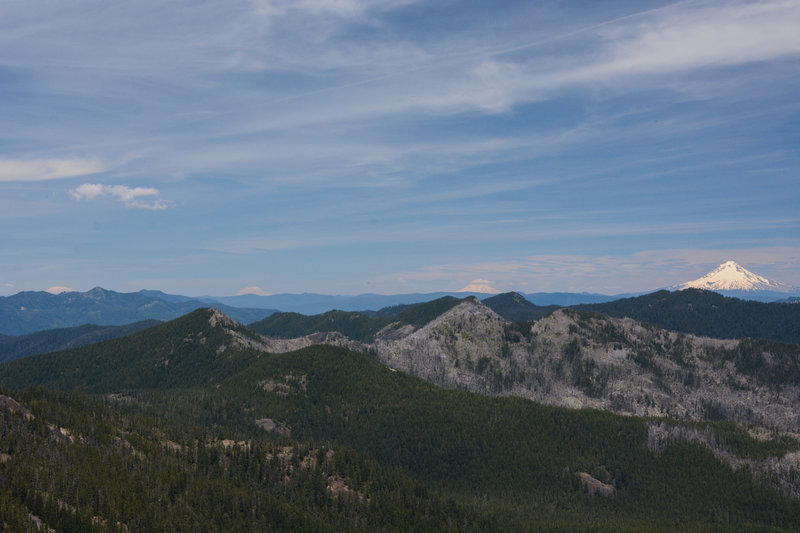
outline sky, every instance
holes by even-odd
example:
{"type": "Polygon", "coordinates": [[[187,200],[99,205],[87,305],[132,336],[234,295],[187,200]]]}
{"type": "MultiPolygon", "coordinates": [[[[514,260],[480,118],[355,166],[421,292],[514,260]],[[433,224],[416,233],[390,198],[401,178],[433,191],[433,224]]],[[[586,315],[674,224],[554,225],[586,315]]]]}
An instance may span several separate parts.
{"type": "Polygon", "coordinates": [[[59,286],[83,291],[98,286],[123,292],[152,289],[193,296],[311,292],[341,294],[453,291],[470,285],[496,291],[621,293],[647,291],[698,278],[727,259],[784,284],[800,286],[800,0],[750,2],[378,0],[124,1],[3,0],[0,4],[0,295],[59,286]]]}

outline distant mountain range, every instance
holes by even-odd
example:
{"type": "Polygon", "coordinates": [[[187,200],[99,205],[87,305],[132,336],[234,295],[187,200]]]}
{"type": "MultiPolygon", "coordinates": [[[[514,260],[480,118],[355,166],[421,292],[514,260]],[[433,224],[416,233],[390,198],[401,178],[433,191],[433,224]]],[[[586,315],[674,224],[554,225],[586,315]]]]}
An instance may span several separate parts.
{"type": "MultiPolygon", "coordinates": [[[[271,296],[246,295],[227,297],[199,297],[195,298],[152,290],[143,290],[132,293],[121,293],[97,287],[86,292],[67,292],[27,291],[0,298],[0,335],[18,336],[49,329],[74,327],[89,324],[104,326],[129,324],[138,321],[152,319],[164,321],[179,317],[195,309],[211,306],[220,310],[241,323],[252,323],[279,311],[314,315],[333,310],[364,312],[398,306],[409,306],[445,297],[463,298],[471,294],[460,292],[415,293],[392,295],[364,294],[360,295],[282,294],[271,296]]],[[[611,301],[618,297],[584,293],[536,293],[534,301],[547,303],[542,305],[570,305],[611,301]]],[[[486,298],[492,295],[474,293],[470,295],[480,298],[486,298]]]]}
{"type": "MultiPolygon", "coordinates": [[[[751,340],[724,341],[676,333],[632,321],[562,308],[535,322],[511,323],[475,298],[444,298],[409,308],[368,337],[359,326],[348,336],[323,326],[329,317],[321,315],[314,324],[272,323],[273,333],[285,327],[283,339],[258,335],[258,323],[247,329],[216,310],[204,309],[125,337],[0,365],[0,382],[15,387],[42,385],[58,388],[77,388],[95,393],[136,388],[189,387],[218,383],[258,361],[262,353],[284,353],[319,344],[335,345],[368,354],[387,366],[443,386],[486,394],[523,396],[542,403],[567,407],[591,407],[624,414],[670,416],[692,420],[719,418],[789,431],[800,431],[800,346],[751,340]]],[[[357,314],[343,316],[342,324],[364,316],[357,314]]]]}
{"type": "MultiPolygon", "coordinates": [[[[217,302],[231,306],[240,307],[279,309],[284,312],[293,312],[309,315],[319,314],[330,310],[359,311],[375,310],[398,305],[412,305],[446,297],[463,298],[471,295],[482,300],[494,296],[494,293],[458,292],[410,293],[390,295],[371,294],[349,295],[327,295],[311,293],[293,294],[280,294],[265,296],[250,294],[237,296],[219,297],[204,296],[196,299],[209,303],[217,302]]],[[[601,303],[632,295],[633,294],[606,295],[591,293],[573,293],[561,292],[547,293],[539,292],[524,295],[527,300],[537,305],[544,306],[552,305],[565,306],[587,303],[601,303]]]]}
{"type": "MultiPolygon", "coordinates": [[[[795,327],[800,306],[741,301],[704,290],[687,288],[592,305],[626,317],[533,304],[520,294],[506,293],[484,299],[443,297],[417,305],[395,305],[371,313],[330,311],[316,316],[277,312],[246,327],[214,309],[202,309],[123,337],[0,364],[0,417],[7,437],[0,437],[0,467],[12,490],[0,491],[2,520],[20,530],[35,517],[57,530],[94,530],[93,524],[119,525],[98,530],[362,530],[509,531],[620,529],[707,530],[792,530],[800,518],[800,441],[800,345],[765,340],[712,338],[670,331],[651,324],[684,318],[712,332],[719,326],[795,327]],[[647,316],[650,325],[628,317],[647,316]],[[164,501],[145,512],[145,504],[164,501]],[[102,494],[101,507],[91,494],[102,494]]],[[[45,331],[28,337],[45,339],[45,331]]]]}
{"type": "MultiPolygon", "coordinates": [[[[676,292],[662,291],[643,296],[577,307],[588,312],[535,305],[516,292],[497,295],[481,302],[472,296],[461,299],[447,296],[418,305],[389,307],[373,315],[338,310],[310,316],[293,313],[275,313],[244,328],[218,310],[198,310],[180,319],[126,337],[52,354],[44,372],[59,387],[65,386],[73,372],[103,373],[87,391],[98,392],[109,387],[189,386],[210,373],[218,380],[259,358],[257,353],[283,353],[319,344],[335,345],[371,355],[384,364],[442,386],[487,394],[515,395],[566,407],[593,407],[624,414],[674,416],[696,420],[716,417],[792,431],[800,430],[800,419],[794,414],[800,406],[800,346],[773,341],[800,341],[800,306],[787,304],[747,302],[696,288],[676,292]],[[77,366],[69,364],[56,374],[51,372],[56,360],[75,358],[87,361],[77,366]]],[[[67,342],[70,330],[56,330],[26,336],[33,339],[67,342]]],[[[37,382],[18,382],[14,386],[31,386],[37,382]]]]}
{"type": "Polygon", "coordinates": [[[151,291],[123,294],[98,288],[84,293],[24,293],[0,299],[0,325],[18,328],[56,324],[161,318],[191,310],[169,322],[137,322],[126,326],[81,325],[0,338],[0,524],[13,531],[496,531],[681,530],[794,531],[800,520],[800,309],[791,293],[783,293],[782,303],[765,303],[718,295],[733,286],[750,297],[776,285],[727,262],[694,287],[619,298],[575,294],[542,295],[534,302],[522,293],[464,295],[443,293],[390,296],[281,295],[284,304],[326,312],[309,315],[256,308],[266,300],[235,300],[255,307],[239,308],[216,301],[151,291]],[[376,310],[332,310],[328,307],[362,306],[376,310]],[[740,278],[752,281],[749,287],[734,283],[740,278]]]}
{"type": "MultiPolygon", "coordinates": [[[[509,314],[512,307],[516,309],[515,320],[530,320],[541,317],[543,307],[594,305],[638,297],[643,294],[604,295],[593,293],[513,293],[536,308],[522,309],[520,301],[515,302],[502,295],[461,292],[412,293],[391,295],[365,294],[358,295],[282,294],[266,296],[250,294],[224,297],[192,297],[170,294],[154,290],[143,290],[133,293],[119,293],[98,287],[86,292],[77,292],[55,287],[45,291],[28,291],[0,298],[0,335],[23,335],[43,330],[74,327],[89,324],[103,326],[128,324],[147,319],[170,320],[199,308],[213,306],[242,323],[253,323],[279,311],[315,315],[335,310],[373,315],[379,311],[388,309],[383,315],[392,314],[391,308],[414,305],[446,297],[457,298],[472,296],[489,302],[492,307],[506,306],[509,314]]],[[[800,289],[776,282],[750,272],[733,261],[728,261],[701,278],[671,287],[671,291],[698,288],[745,300],[794,302],[800,295],[800,289]]]]}
{"type": "MultiPolygon", "coordinates": [[[[5,297],[0,297],[0,335],[23,335],[46,329],[75,327],[87,324],[106,325],[123,325],[148,319],[163,320],[173,319],[199,308],[208,307],[209,303],[185,297],[166,295],[157,291],[143,291],[132,293],[120,293],[98,287],[86,292],[64,292],[57,294],[41,291],[28,291],[5,297]]],[[[252,309],[231,307],[223,304],[214,305],[238,321],[249,323],[263,318],[276,311],[268,309],[252,309]]]]}
{"type": "MultiPolygon", "coordinates": [[[[674,331],[708,337],[732,339],[753,338],[784,342],[800,343],[800,305],[742,300],[699,289],[688,289],[674,292],[664,291],[597,304],[584,304],[573,307],[578,310],[596,312],[619,318],[630,318],[674,331]]],[[[271,312],[266,318],[249,324],[250,329],[265,336],[285,339],[324,333],[336,333],[359,342],[373,342],[379,332],[390,325],[396,329],[401,326],[419,327],[453,307],[469,299],[477,301],[475,297],[459,298],[446,296],[420,304],[402,304],[365,312],[334,310],[312,316],[289,312],[271,312]]],[[[140,322],[125,326],[108,326],[86,325],[40,331],[22,336],[0,336],[0,361],[51,351],[61,350],[119,337],[144,328],[148,322],[140,322]]],[[[483,304],[505,319],[520,323],[538,320],[551,314],[561,306],[537,306],[518,293],[510,292],[483,299],[483,304]]]]}

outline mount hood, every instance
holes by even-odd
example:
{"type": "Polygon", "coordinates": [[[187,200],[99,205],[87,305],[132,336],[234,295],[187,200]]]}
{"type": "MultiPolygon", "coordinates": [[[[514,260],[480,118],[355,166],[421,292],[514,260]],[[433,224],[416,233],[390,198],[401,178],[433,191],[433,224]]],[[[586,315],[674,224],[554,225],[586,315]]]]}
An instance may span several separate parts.
{"type": "Polygon", "coordinates": [[[796,292],[797,288],[765,278],[746,269],[734,261],[727,261],[702,277],[670,288],[672,290],[679,290],[694,288],[720,292],[753,292],[790,293],[796,292]]]}

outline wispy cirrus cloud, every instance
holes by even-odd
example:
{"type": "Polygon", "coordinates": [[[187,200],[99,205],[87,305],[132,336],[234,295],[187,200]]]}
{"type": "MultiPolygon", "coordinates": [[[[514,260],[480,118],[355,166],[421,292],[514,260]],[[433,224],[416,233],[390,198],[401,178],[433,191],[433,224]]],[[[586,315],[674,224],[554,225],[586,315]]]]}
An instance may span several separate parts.
{"type": "MultiPolygon", "coordinates": [[[[169,113],[182,104],[172,100],[173,89],[149,95],[137,121],[148,125],[147,138],[166,121],[170,128],[182,128],[196,119],[204,126],[184,133],[188,142],[166,141],[170,146],[145,162],[152,171],[168,172],[200,152],[220,161],[211,168],[220,171],[285,166],[285,151],[254,150],[244,144],[277,135],[309,154],[327,154],[331,141],[342,138],[341,125],[377,119],[402,119],[410,113],[446,115],[510,113],[523,104],[556,99],[566,90],[602,90],[611,95],[643,89],[670,89],[676,92],[691,85],[688,79],[672,80],[674,74],[702,73],[705,69],[779,60],[800,55],[800,6],[795,2],[681,2],[578,27],[517,29],[500,34],[451,31],[419,42],[402,33],[377,32],[368,38],[355,38],[365,17],[389,28],[385,13],[415,3],[408,1],[307,0],[300,2],[266,0],[235,7],[211,5],[189,10],[165,9],[135,44],[124,40],[88,54],[71,39],[43,38],[47,58],[58,57],[64,65],[86,68],[105,83],[97,88],[81,85],[73,90],[85,93],[119,94],[122,100],[114,111],[142,98],[129,78],[166,82],[168,87],[184,87],[193,102],[215,101],[214,92],[222,89],[233,96],[219,110],[200,107],[180,116],[169,113]],[[182,38],[171,30],[176,19],[193,30],[182,38]],[[326,30],[308,30],[309,18],[324,18],[326,30]],[[120,56],[125,59],[126,70],[116,69],[120,56]],[[199,31],[213,20],[214,32],[199,31]],[[308,127],[320,133],[308,138],[308,127]],[[184,147],[202,145],[202,151],[184,147]]],[[[396,152],[411,174],[416,174],[414,154],[406,154],[409,139],[377,142],[372,130],[353,133],[352,144],[361,150],[341,153],[335,162],[312,160],[311,164],[339,168],[396,152]]],[[[55,24],[54,35],[88,35],[87,42],[106,36],[93,29],[107,27],[79,17],[65,17],[55,24]]],[[[126,36],[140,12],[129,5],[115,17],[113,31],[126,36]]],[[[75,69],[45,69],[62,86],[72,86],[75,69]]],[[[473,153],[456,154],[454,168],[475,163],[473,153]]],[[[207,166],[190,163],[181,169],[190,173],[210,170],[207,166]]],[[[590,130],[604,132],[608,126],[600,118],[591,124],[590,130]]],[[[525,146],[503,152],[510,160],[527,150],[525,146]]],[[[25,41],[16,46],[10,36],[8,50],[30,50],[25,41]]],[[[113,127],[104,122],[101,142],[106,143],[113,127]]],[[[132,132],[126,129],[114,143],[130,142],[132,132]]],[[[0,60],[13,65],[20,59],[0,55],[0,60]]],[[[388,175],[390,171],[373,164],[376,174],[388,175]]],[[[580,138],[566,137],[561,144],[580,142],[580,138]]],[[[537,24],[536,20],[521,13],[517,18],[537,24]]],[[[477,139],[461,138],[457,141],[469,146],[477,139]]],[[[343,182],[337,175],[327,180],[334,185],[343,182]]],[[[553,130],[544,127],[536,133],[551,134],[553,130]]]]}
{"type": "Polygon", "coordinates": [[[264,16],[271,16],[284,15],[292,11],[300,13],[305,16],[330,14],[345,17],[351,17],[360,16],[372,10],[385,10],[412,3],[418,0],[396,0],[392,1],[384,0],[253,0],[254,13],[264,16]]]}
{"type": "MultiPolygon", "coordinates": [[[[796,241],[799,161],[796,148],[800,53],[800,2],[784,0],[606,2],[601,6],[576,0],[553,2],[424,2],[412,0],[285,0],[138,2],[108,4],[100,0],[44,1],[45,10],[20,1],[0,6],[0,89],[5,105],[0,108],[0,219],[40,218],[21,238],[14,223],[0,228],[0,242],[14,242],[19,257],[32,257],[39,228],[73,228],[75,209],[53,209],[68,188],[72,201],[155,211],[172,207],[162,192],[193,208],[173,224],[176,238],[211,255],[242,276],[224,285],[235,292],[261,278],[265,256],[277,261],[269,284],[278,293],[285,282],[307,291],[312,276],[297,282],[309,257],[350,257],[356,288],[363,279],[381,280],[369,270],[376,247],[401,249],[405,263],[390,267],[411,273],[403,290],[455,288],[485,278],[500,290],[527,287],[614,291],[656,285],[650,270],[638,277],[626,274],[625,287],[596,273],[601,268],[617,274],[644,257],[630,255],[642,246],[715,248],[796,241]],[[73,178],[64,188],[40,181],[73,178]],[[539,261],[524,261],[533,249],[543,254],[539,261]],[[452,265],[441,271],[424,270],[430,264],[452,265]],[[505,264],[474,264],[486,256],[505,264]]],[[[219,265],[206,279],[194,278],[204,294],[224,269],[219,265]]],[[[30,268],[20,267],[8,277],[29,285],[30,268]]],[[[151,233],[143,230],[133,237],[152,251],[151,233]]],[[[385,292],[398,291],[396,276],[383,285],[385,292]]],[[[184,284],[184,273],[157,282],[184,284]]]]}
{"type": "MultiPolygon", "coordinates": [[[[533,42],[487,52],[478,49],[470,62],[461,57],[453,60],[464,64],[459,74],[451,72],[445,77],[434,75],[417,87],[423,94],[413,100],[414,105],[452,112],[463,112],[466,107],[490,113],[506,112],[521,104],[552,99],[565,89],[600,88],[615,93],[658,87],[662,76],[701,73],[710,68],[732,67],[756,62],[773,61],[800,56],[800,3],[778,0],[763,2],[683,2],[614,19],[533,42]],[[544,62],[537,61],[539,50],[555,43],[583,43],[577,50],[564,45],[564,51],[546,56],[544,62]]],[[[670,89],[679,89],[681,85],[674,83],[670,89]]]]}
{"type": "Polygon", "coordinates": [[[154,188],[134,187],[130,187],[123,185],[90,184],[86,183],[68,192],[75,199],[79,201],[84,200],[90,201],[102,197],[110,197],[122,202],[126,208],[133,208],[149,210],[163,210],[167,208],[168,204],[160,198],[159,190],[154,188]]]}
{"type": "Polygon", "coordinates": [[[0,159],[0,182],[30,182],[69,178],[98,173],[106,170],[105,165],[97,159],[91,158],[48,158],[44,159],[0,159]]]}

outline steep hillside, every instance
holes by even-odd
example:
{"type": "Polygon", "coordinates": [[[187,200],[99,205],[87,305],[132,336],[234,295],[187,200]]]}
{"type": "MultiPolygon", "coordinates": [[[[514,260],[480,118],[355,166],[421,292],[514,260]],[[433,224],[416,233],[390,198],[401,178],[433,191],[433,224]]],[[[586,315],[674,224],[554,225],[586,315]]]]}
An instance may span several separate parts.
{"type": "MultiPolygon", "coordinates": [[[[442,389],[385,367],[365,355],[330,346],[313,346],[297,352],[260,357],[212,386],[121,390],[106,385],[106,396],[93,399],[31,391],[5,391],[5,436],[0,438],[0,473],[6,481],[0,489],[0,504],[23,522],[30,512],[49,524],[78,529],[94,519],[109,531],[119,522],[135,530],[169,529],[174,531],[249,530],[364,530],[583,531],[609,529],[662,531],[765,528],[789,530],[800,520],[795,452],[800,446],[795,439],[773,436],[760,441],[731,425],[675,423],[542,406],[519,398],[496,398],[442,389]]],[[[75,375],[69,388],[83,388],[92,374],[75,375]]]]}
{"type": "Polygon", "coordinates": [[[358,312],[350,312],[334,310],[318,315],[308,316],[296,313],[276,313],[260,321],[248,325],[248,328],[260,334],[275,338],[296,338],[320,332],[338,332],[354,340],[367,341],[371,339],[375,333],[390,322],[391,318],[370,317],[358,312]]]}
{"type": "Polygon", "coordinates": [[[374,343],[357,343],[336,332],[312,335],[292,340],[264,340],[271,352],[284,352],[323,342],[369,353],[388,366],[439,385],[485,394],[522,396],[545,404],[576,408],[596,408],[622,414],[645,416],[666,416],[688,420],[727,420],[789,431],[800,431],[800,346],[763,340],[718,340],[671,332],[631,320],[563,309],[533,323],[511,323],[476,300],[466,300],[421,327],[391,325],[376,333],[374,343]]]}
{"type": "Polygon", "coordinates": [[[0,336],[0,362],[7,361],[30,355],[69,349],[129,335],[161,323],[156,320],[146,320],[123,326],[100,326],[88,324],[71,328],[63,328],[41,331],[17,337],[11,336],[0,336]]]}
{"type": "Polygon", "coordinates": [[[637,297],[622,299],[607,303],[575,306],[578,310],[595,311],[618,317],[627,317],[657,325],[670,330],[717,338],[762,338],[785,342],[800,343],[800,307],[782,303],[764,303],[728,297],[709,291],[697,289],[687,289],[676,292],[661,291],[637,297]]]}
{"type": "Polygon", "coordinates": [[[462,304],[423,327],[402,338],[380,339],[371,347],[372,353],[387,365],[438,384],[482,393],[522,396],[542,403],[577,408],[591,407],[619,413],[649,416],[669,416],[688,420],[723,419],[800,432],[800,346],[753,340],[717,340],[670,332],[627,319],[618,319],[561,309],[548,317],[528,325],[508,323],[481,303],[462,304]]]}
{"type": "Polygon", "coordinates": [[[79,348],[15,360],[0,366],[0,381],[19,387],[39,385],[56,388],[77,388],[89,392],[138,388],[193,386],[219,381],[256,360],[264,347],[261,338],[216,310],[200,309],[180,318],[123,338],[103,342],[79,348]]]}
{"type": "Polygon", "coordinates": [[[497,522],[462,504],[429,492],[426,487],[402,474],[339,445],[312,445],[265,433],[253,438],[226,427],[224,419],[204,427],[185,423],[181,417],[141,410],[130,398],[95,398],[41,391],[0,391],[0,527],[4,532],[55,531],[96,532],[165,531],[176,532],[255,531],[438,531],[497,530],[497,522]]]}

